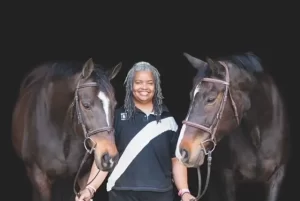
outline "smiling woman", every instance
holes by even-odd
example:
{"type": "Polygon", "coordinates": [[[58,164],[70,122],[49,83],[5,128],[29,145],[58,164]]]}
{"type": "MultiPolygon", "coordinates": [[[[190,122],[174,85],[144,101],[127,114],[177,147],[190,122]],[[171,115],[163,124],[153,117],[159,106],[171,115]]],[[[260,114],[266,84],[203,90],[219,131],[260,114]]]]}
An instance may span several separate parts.
{"type": "MultiPolygon", "coordinates": [[[[174,195],[172,178],[173,179],[183,201],[186,201],[195,198],[189,193],[187,181],[187,168],[175,158],[175,149],[178,137],[177,131],[178,127],[173,117],[163,103],[163,98],[160,83],[160,75],[157,69],[147,62],[138,62],[130,69],[125,80],[126,94],[124,106],[116,110],[114,117],[115,138],[118,151],[120,155],[119,161],[116,165],[108,178],[107,189],[110,201],[127,201],[140,200],[173,201],[174,195]]],[[[90,183],[89,189],[84,189],[77,201],[89,200],[105,179],[108,173],[101,171],[94,181],[90,183]]],[[[98,171],[94,164],[89,180],[93,179],[98,171]]]]}
{"type": "Polygon", "coordinates": [[[139,71],[141,72],[136,72],[134,80],[133,91],[133,97],[134,95],[135,99],[138,99],[138,102],[135,103],[137,104],[139,102],[144,103],[151,102],[154,95],[154,79],[152,73],[148,71],[139,71]]]}
{"type": "Polygon", "coordinates": [[[160,105],[162,105],[162,98],[163,100],[162,91],[160,85],[160,81],[159,77],[160,75],[156,68],[146,62],[140,62],[135,64],[131,70],[129,71],[125,80],[126,86],[126,95],[124,107],[128,114],[129,119],[133,115],[134,109],[137,105],[136,104],[140,105],[147,104],[151,104],[151,109],[155,113],[162,113],[160,105]]]}

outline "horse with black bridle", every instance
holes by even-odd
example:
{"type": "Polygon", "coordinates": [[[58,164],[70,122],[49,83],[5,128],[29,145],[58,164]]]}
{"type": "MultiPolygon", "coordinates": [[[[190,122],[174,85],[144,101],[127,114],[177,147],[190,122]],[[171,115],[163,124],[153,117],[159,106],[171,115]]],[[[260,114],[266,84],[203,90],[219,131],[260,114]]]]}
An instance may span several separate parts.
{"type": "Polygon", "coordinates": [[[12,141],[14,149],[24,163],[33,188],[33,201],[50,201],[53,197],[51,192],[54,182],[61,178],[72,178],[76,177],[74,182],[79,184],[82,189],[86,184],[91,164],[94,160],[99,170],[110,171],[118,161],[118,152],[115,146],[113,124],[113,116],[116,103],[113,87],[110,82],[117,74],[121,68],[121,63],[113,68],[107,70],[89,59],[85,63],[71,62],[50,62],[40,65],[34,69],[26,76],[21,85],[18,99],[13,112],[12,125],[12,141]],[[85,170],[85,174],[79,174],[80,170],[85,170]]]}
{"type": "MultiPolygon", "coordinates": [[[[252,53],[247,53],[213,60],[208,57],[205,62],[186,53],[184,55],[193,67],[198,71],[193,81],[193,87],[190,94],[190,103],[189,110],[183,124],[177,146],[176,155],[187,167],[200,167],[204,162],[205,156],[207,156],[208,162],[207,182],[204,191],[207,189],[210,175],[219,175],[217,183],[222,185],[225,193],[221,200],[236,201],[236,191],[238,184],[246,182],[261,182],[266,188],[266,201],[277,201],[284,177],[289,157],[289,130],[287,114],[284,102],[276,84],[271,76],[264,71],[260,59],[252,53]]],[[[209,193],[214,196],[218,193],[209,193]]],[[[200,199],[201,195],[196,198],[200,199]]]]}

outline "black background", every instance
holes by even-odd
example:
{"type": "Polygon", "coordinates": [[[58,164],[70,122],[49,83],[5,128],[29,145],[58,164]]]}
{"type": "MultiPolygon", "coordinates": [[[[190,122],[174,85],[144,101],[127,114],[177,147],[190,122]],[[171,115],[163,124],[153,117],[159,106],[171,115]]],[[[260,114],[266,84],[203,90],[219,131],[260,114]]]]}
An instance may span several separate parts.
{"type": "MultiPolygon", "coordinates": [[[[3,28],[3,43],[5,64],[2,68],[2,95],[7,103],[3,107],[9,112],[4,118],[9,121],[4,125],[8,132],[2,132],[6,137],[2,144],[2,148],[8,147],[5,151],[1,166],[6,169],[7,174],[3,174],[6,188],[10,200],[29,199],[30,193],[29,184],[22,164],[15,156],[11,146],[10,135],[11,112],[15,103],[20,82],[24,75],[36,65],[47,60],[60,59],[70,59],[84,61],[91,57],[97,62],[109,68],[121,61],[123,65],[122,70],[112,82],[117,91],[116,95],[119,105],[123,103],[124,92],[123,81],[128,70],[135,62],[143,60],[151,63],[158,68],[161,74],[162,86],[165,102],[180,125],[181,120],[185,118],[189,102],[189,94],[192,84],[192,78],[196,72],[182,55],[184,51],[204,60],[206,56],[214,58],[240,52],[251,51],[260,57],[264,63],[267,71],[274,77],[287,104],[291,124],[292,138],[296,145],[295,118],[292,117],[296,114],[294,95],[297,79],[293,79],[296,73],[296,69],[291,63],[292,47],[281,46],[289,44],[291,35],[285,38],[282,32],[288,32],[277,19],[279,14],[273,15],[270,8],[250,8],[249,14],[244,7],[230,10],[208,6],[198,6],[193,9],[181,6],[176,9],[168,7],[164,8],[146,9],[146,5],[136,8],[126,9],[122,6],[110,8],[108,13],[105,7],[95,6],[72,8],[46,5],[42,6],[33,5],[25,7],[21,5],[15,5],[8,10],[3,28]]],[[[298,200],[294,197],[297,186],[292,183],[297,182],[295,153],[296,149],[294,145],[292,162],[289,168],[283,190],[284,200],[298,200]]],[[[194,194],[196,194],[196,175],[194,170],[189,170],[189,183],[194,194]]],[[[97,196],[101,200],[107,200],[104,184],[97,196]]]]}

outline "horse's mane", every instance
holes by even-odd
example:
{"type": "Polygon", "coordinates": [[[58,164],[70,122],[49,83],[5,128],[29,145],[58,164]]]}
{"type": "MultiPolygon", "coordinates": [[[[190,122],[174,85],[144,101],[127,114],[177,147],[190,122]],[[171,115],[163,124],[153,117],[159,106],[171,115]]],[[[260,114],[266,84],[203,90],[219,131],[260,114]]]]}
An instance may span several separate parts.
{"type": "Polygon", "coordinates": [[[251,52],[245,52],[247,53],[239,54],[235,54],[217,59],[217,60],[222,61],[228,61],[234,64],[239,68],[241,68],[245,70],[250,73],[260,73],[264,71],[263,67],[262,66],[260,58],[253,53],[251,52]]]}
{"type": "MultiPolygon", "coordinates": [[[[36,89],[34,90],[40,91],[41,88],[50,82],[62,79],[66,79],[76,74],[81,72],[83,66],[83,62],[73,61],[52,61],[50,62],[46,62],[40,65],[31,71],[23,80],[20,87],[20,92],[21,94],[28,89],[32,87],[36,89]]],[[[98,83],[101,88],[101,90],[105,92],[109,95],[113,94],[113,89],[108,78],[105,73],[104,69],[100,64],[95,64],[95,69],[91,76],[94,81],[98,83]]]]}

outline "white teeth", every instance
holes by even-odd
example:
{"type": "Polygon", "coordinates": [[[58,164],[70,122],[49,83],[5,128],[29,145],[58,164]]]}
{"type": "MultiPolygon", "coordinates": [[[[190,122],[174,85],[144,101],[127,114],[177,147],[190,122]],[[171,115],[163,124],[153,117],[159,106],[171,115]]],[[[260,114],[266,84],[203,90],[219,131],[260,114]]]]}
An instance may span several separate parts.
{"type": "Polygon", "coordinates": [[[148,92],[140,92],[141,95],[148,95],[148,92]]]}

